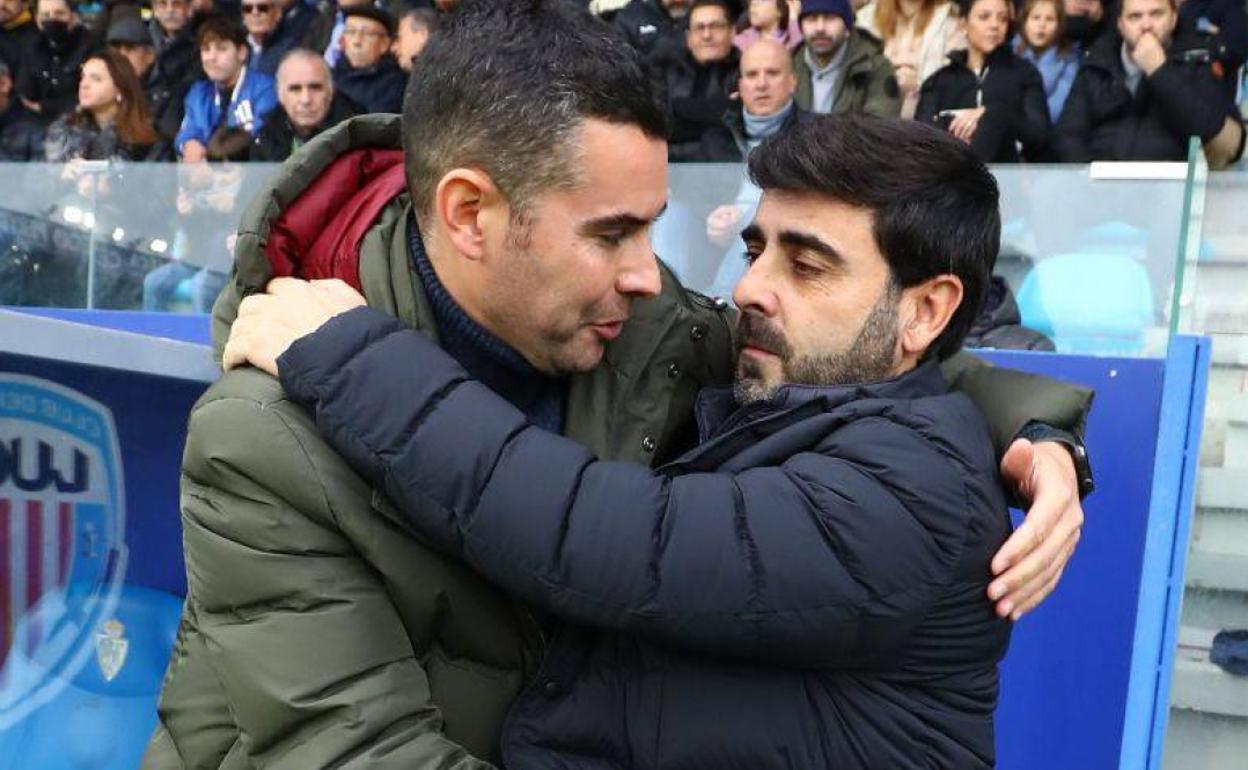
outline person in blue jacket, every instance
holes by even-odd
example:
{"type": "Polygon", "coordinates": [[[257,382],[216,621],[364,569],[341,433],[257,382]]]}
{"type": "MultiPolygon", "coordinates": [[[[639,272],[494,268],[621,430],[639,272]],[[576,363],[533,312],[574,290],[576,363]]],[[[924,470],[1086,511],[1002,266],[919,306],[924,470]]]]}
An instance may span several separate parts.
{"type": "Polygon", "coordinates": [[[1078,44],[1067,41],[1064,30],[1065,16],[1061,0],[1026,0],[1020,15],[1019,30],[1013,43],[1016,53],[1035,67],[1041,75],[1051,123],[1055,124],[1060,116],[1080,66],[1082,52],[1078,44]]]}
{"type": "Polygon", "coordinates": [[[245,32],[239,24],[223,16],[213,16],[203,22],[197,31],[196,38],[206,79],[198,81],[191,87],[185,99],[185,113],[181,127],[175,139],[175,148],[182,161],[193,162],[206,160],[210,141],[214,134],[223,129],[241,129],[254,137],[263,126],[265,118],[277,105],[275,82],[271,76],[251,69],[247,66],[249,51],[245,32]]]}
{"type": "Polygon", "coordinates": [[[224,356],[227,367],[249,360],[279,375],[289,397],[310,407],[323,436],[396,505],[415,531],[508,591],[556,616],[542,670],[510,714],[501,742],[507,768],[527,768],[988,768],[993,766],[999,662],[1007,649],[1010,626],[983,600],[992,556],[1011,530],[987,424],[969,399],[948,390],[938,364],[959,349],[985,292],[1000,240],[999,195],[994,179],[965,143],[924,125],[849,114],[821,117],[767,140],[749,159],[750,173],[764,194],[756,218],[743,234],[751,266],[733,296],[741,310],[735,386],[703,390],[696,409],[701,444],[662,468],[597,459],[582,445],[531,424],[522,412],[476,380],[425,336],[364,304],[345,284],[270,286],[275,295],[245,299],[224,356]],[[276,359],[250,343],[265,318],[289,328],[276,359]],[[283,345],[348,307],[292,346],[283,345]],[[316,318],[295,332],[300,315],[316,318]]]}

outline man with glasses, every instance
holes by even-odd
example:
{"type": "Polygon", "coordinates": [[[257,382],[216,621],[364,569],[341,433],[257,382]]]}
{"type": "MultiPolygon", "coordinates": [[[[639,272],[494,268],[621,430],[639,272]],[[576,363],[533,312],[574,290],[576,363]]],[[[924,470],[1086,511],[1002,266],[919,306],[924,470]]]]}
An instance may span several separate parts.
{"type": "Polygon", "coordinates": [[[394,18],[387,12],[369,5],[347,8],[341,39],[343,55],[334,69],[334,82],[339,91],[356,104],[365,112],[401,112],[406,75],[390,53],[395,31],[394,18]]]}
{"type": "Polygon", "coordinates": [[[301,0],[284,4],[274,0],[243,0],[241,7],[243,23],[248,33],[247,40],[252,52],[252,66],[255,70],[271,75],[275,74],[278,65],[286,53],[299,45],[306,27],[312,20],[312,12],[303,10],[301,0]]]}
{"type": "Polygon", "coordinates": [[[665,41],[655,51],[655,64],[663,74],[672,121],[669,157],[670,161],[692,161],[701,157],[703,135],[706,131],[717,127],[730,105],[730,95],[737,90],[739,58],[732,41],[733,33],[730,10],[725,0],[695,0],[690,7],[684,45],[680,47],[665,41]]]}

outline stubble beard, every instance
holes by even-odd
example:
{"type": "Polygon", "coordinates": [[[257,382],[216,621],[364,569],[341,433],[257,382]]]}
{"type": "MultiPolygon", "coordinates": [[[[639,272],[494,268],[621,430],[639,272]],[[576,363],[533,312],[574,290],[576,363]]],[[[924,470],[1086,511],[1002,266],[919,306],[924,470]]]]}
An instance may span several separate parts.
{"type": "Polygon", "coordinates": [[[894,370],[898,335],[897,326],[899,289],[891,282],[874,305],[849,347],[845,351],[807,356],[796,356],[779,331],[759,315],[742,315],[737,344],[738,361],[734,391],[737,402],[743,405],[772,398],[783,385],[792,384],[833,386],[881,381],[891,376],[894,370]],[[753,358],[740,356],[742,347],[751,340],[774,353],[781,360],[781,376],[779,382],[766,382],[763,370],[753,358]]]}

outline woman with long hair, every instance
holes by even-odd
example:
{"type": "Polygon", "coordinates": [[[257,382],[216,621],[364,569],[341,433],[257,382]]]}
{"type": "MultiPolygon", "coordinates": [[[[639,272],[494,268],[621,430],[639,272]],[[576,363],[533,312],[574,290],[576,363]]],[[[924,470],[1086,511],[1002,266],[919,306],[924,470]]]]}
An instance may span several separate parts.
{"type": "Polygon", "coordinates": [[[1060,116],[1078,71],[1082,58],[1078,45],[1069,43],[1064,36],[1065,15],[1062,0],[1026,0],[1020,16],[1019,30],[1014,44],[1015,52],[1022,58],[1035,66],[1042,78],[1051,122],[1055,124],[1060,116]]]}
{"type": "Polygon", "coordinates": [[[749,0],[747,11],[742,17],[737,28],[738,33],[734,38],[734,45],[742,52],[756,41],[769,37],[783,43],[791,53],[801,46],[803,38],[798,21],[798,13],[801,5],[787,0],[749,0]]]}
{"type": "Polygon", "coordinates": [[[879,39],[884,47],[884,53],[893,65],[896,78],[904,99],[901,114],[902,118],[913,118],[917,107],[920,88],[925,80],[946,64],[948,53],[965,47],[965,36],[958,23],[958,13],[955,6],[947,0],[873,0],[857,12],[856,26],[879,39]]]}
{"type": "Polygon", "coordinates": [[[64,162],[78,159],[89,160],[119,159],[124,160],[157,160],[167,156],[167,148],[158,140],[139,81],[129,61],[120,54],[109,49],[90,54],[82,65],[77,107],[50,125],[45,143],[46,159],[51,162],[64,162]]]}

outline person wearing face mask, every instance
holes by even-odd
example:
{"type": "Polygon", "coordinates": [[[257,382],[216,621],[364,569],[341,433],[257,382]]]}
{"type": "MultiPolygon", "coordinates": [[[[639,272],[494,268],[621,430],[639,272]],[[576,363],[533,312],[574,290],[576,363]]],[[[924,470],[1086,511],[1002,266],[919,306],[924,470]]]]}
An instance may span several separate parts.
{"type": "Polygon", "coordinates": [[[1078,46],[1082,51],[1086,51],[1108,30],[1105,21],[1105,6],[1102,0],[1062,0],[1064,17],[1063,33],[1065,41],[1072,46],[1078,46]]]}
{"type": "Polygon", "coordinates": [[[45,123],[50,123],[74,108],[77,95],[79,72],[89,50],[89,39],[76,11],[68,0],[38,0],[36,8],[36,21],[40,34],[28,53],[28,61],[23,67],[17,83],[17,94],[27,108],[38,114],[45,123]]]}
{"type": "Polygon", "coordinates": [[[39,33],[27,0],[0,0],[0,61],[5,63],[11,76],[16,78],[24,63],[26,52],[37,40],[39,33]]]}
{"type": "Polygon", "coordinates": [[[1090,49],[1076,79],[1056,131],[1056,147],[1062,161],[1085,163],[1095,160],[1136,161],[1185,161],[1190,137],[1200,137],[1209,167],[1222,168],[1238,159],[1243,153],[1244,129],[1240,118],[1226,102],[1206,57],[1191,57],[1174,41],[1178,15],[1174,0],[1124,0],[1116,21],[1116,32],[1101,39],[1090,49]]]}

